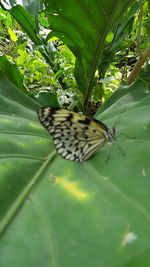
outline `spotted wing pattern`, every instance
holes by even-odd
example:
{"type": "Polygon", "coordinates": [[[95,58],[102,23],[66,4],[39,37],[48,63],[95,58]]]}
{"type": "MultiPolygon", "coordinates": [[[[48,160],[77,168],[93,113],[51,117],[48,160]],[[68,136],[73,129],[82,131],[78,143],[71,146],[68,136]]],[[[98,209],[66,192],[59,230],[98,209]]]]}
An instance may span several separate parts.
{"type": "Polygon", "coordinates": [[[83,115],[66,110],[57,108],[49,107],[43,107],[38,110],[38,117],[43,126],[48,130],[53,137],[54,144],[59,154],[64,158],[69,160],[78,161],[82,162],[88,159],[93,155],[95,151],[109,141],[112,142],[115,140],[115,129],[109,129],[106,125],[99,121],[83,115]]]}

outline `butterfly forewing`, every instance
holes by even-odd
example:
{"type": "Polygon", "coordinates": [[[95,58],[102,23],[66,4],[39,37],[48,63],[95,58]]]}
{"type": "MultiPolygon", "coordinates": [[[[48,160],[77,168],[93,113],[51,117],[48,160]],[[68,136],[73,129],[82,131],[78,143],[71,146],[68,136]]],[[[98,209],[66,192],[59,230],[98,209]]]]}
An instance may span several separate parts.
{"type": "Polygon", "coordinates": [[[54,143],[57,150],[60,155],[66,159],[77,161],[84,161],[90,158],[98,148],[102,147],[105,143],[109,141],[114,141],[115,137],[112,131],[107,126],[100,122],[94,119],[66,110],[56,108],[48,107],[41,107],[38,112],[38,116],[40,121],[43,125],[50,133],[53,137],[54,143]]]}

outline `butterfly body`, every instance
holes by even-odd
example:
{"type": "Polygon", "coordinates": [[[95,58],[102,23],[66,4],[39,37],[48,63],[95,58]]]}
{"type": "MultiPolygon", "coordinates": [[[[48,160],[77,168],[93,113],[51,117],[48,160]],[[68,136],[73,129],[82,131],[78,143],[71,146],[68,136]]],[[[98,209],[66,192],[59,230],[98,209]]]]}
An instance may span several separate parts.
{"type": "Polygon", "coordinates": [[[108,142],[113,142],[116,140],[115,133],[115,128],[110,129],[103,123],[95,119],[70,111],[62,109],[50,107],[43,107],[38,110],[38,117],[43,126],[46,128],[53,137],[54,144],[58,152],[63,158],[67,159],[81,162],[86,160],[90,158],[95,152],[99,148],[103,146],[108,142]]]}

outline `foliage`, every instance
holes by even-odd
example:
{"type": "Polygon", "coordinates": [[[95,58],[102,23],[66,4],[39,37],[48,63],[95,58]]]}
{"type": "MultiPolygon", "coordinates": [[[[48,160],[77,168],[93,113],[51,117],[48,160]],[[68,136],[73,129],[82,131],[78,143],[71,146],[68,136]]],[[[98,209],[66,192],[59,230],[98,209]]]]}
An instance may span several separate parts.
{"type": "MultiPolygon", "coordinates": [[[[10,36],[8,39],[11,44],[10,53],[8,54],[3,48],[3,44],[1,47],[1,51],[8,55],[9,60],[17,64],[21,72],[24,76],[24,83],[30,92],[30,96],[32,91],[34,93],[41,91],[49,91],[54,92],[58,91],[58,98],[60,94],[59,91],[60,89],[62,93],[59,77],[63,74],[64,78],[63,85],[68,84],[68,90],[75,87],[75,83],[73,79],[73,66],[75,61],[74,57],[67,47],[57,38],[53,38],[47,45],[47,49],[49,50],[49,59],[53,68],[49,68],[49,65],[45,61],[43,57],[43,47],[36,45],[41,42],[44,46],[45,41],[42,40],[44,32],[44,28],[42,32],[41,40],[35,35],[33,39],[33,29],[28,24],[25,30],[33,40],[28,39],[26,34],[20,31],[17,31],[16,24],[14,28],[13,25],[10,33],[10,27],[8,28],[4,23],[2,33],[7,31],[10,36]],[[15,34],[17,36],[15,40],[11,40],[15,34]],[[58,67],[60,64],[60,70],[58,67]]],[[[25,13],[28,19],[32,21],[32,17],[27,13],[25,13]]],[[[8,12],[2,11],[7,17],[8,12]]],[[[44,53],[44,55],[48,62],[48,58],[44,53]]],[[[37,28],[34,24],[34,30],[37,28]]],[[[17,10],[19,11],[22,6],[17,10]]],[[[11,19],[10,15],[9,17],[10,21],[11,19]]],[[[41,14],[40,18],[43,16],[41,14]]]]}
{"type": "MultiPolygon", "coordinates": [[[[93,42],[91,49],[90,46],[90,42],[78,40],[75,49],[70,45],[69,41],[65,35],[61,38],[71,49],[77,58],[75,71],[75,75],[78,85],[78,89],[77,89],[73,73],[75,58],[65,44],[57,38],[52,36],[56,36],[61,37],[57,33],[57,29],[48,33],[48,22],[50,23],[52,31],[53,29],[53,21],[58,20],[57,16],[51,16],[51,9],[53,13],[53,6],[52,2],[47,14],[42,8],[42,3],[36,8],[29,3],[24,6],[24,8],[20,6],[13,6],[12,2],[8,3],[12,7],[9,11],[12,15],[20,24],[31,39],[31,41],[24,32],[19,31],[19,37],[16,27],[11,27],[11,35],[8,28],[5,27],[9,33],[11,41],[12,43],[13,34],[17,36],[18,40],[14,42],[13,52],[11,60],[17,64],[21,72],[24,76],[24,82],[29,91],[35,93],[42,91],[49,91],[57,93],[57,96],[60,104],[66,104],[66,100],[73,108],[77,105],[79,110],[83,110],[83,101],[87,102],[90,100],[98,101],[109,97],[123,79],[125,79],[130,68],[126,66],[131,65],[131,60],[128,62],[131,57],[132,59],[132,64],[136,62],[136,58],[137,56],[135,50],[136,44],[134,38],[137,34],[138,29],[137,24],[137,15],[135,18],[135,12],[138,12],[140,7],[137,1],[133,1],[133,5],[129,7],[124,15],[123,19],[113,26],[111,31],[107,35],[104,41],[101,35],[102,42],[101,47],[101,56],[98,63],[99,69],[94,79],[94,72],[91,77],[91,81],[87,87],[86,78],[82,82],[81,80],[85,75],[90,76],[93,64],[87,61],[87,71],[89,67],[89,74],[84,74],[85,69],[80,66],[80,70],[78,69],[81,57],[80,52],[75,50],[80,43],[84,43],[85,48],[80,51],[86,51],[85,57],[89,53],[85,46],[89,47],[93,54],[92,46],[94,49],[93,42]],[[26,26],[26,22],[20,14],[22,13],[28,19],[29,23],[26,26]],[[33,20],[33,13],[36,17],[36,24],[33,20]],[[134,52],[131,52],[130,47],[134,46],[134,52]],[[75,97],[77,99],[76,104],[72,103],[75,97]],[[38,8],[40,12],[38,16],[38,8]],[[48,13],[48,20],[46,18],[48,13]],[[67,100],[69,97],[69,103],[67,100]]],[[[149,18],[147,14],[147,1],[145,1],[143,8],[143,26],[142,35],[146,37],[145,32],[147,32],[149,18]]],[[[147,38],[141,38],[144,46],[148,40],[148,36],[147,38]]],[[[85,29],[83,36],[87,35],[87,38],[89,34],[85,29]]],[[[88,22],[87,26],[88,31],[92,25],[88,22]]],[[[77,12],[84,10],[84,6],[79,8],[77,12]]],[[[104,27],[104,22],[100,22],[100,27],[104,27]]],[[[68,27],[66,27],[67,31],[72,30],[68,27]]],[[[47,0],[47,6],[49,7],[49,3],[47,0]]],[[[80,28],[81,30],[83,26],[83,22],[80,28]]],[[[102,9],[102,14],[104,13],[104,9],[102,9]]],[[[96,49],[95,55],[98,50],[96,49]]],[[[69,20],[71,16],[69,15],[69,20]]]]}

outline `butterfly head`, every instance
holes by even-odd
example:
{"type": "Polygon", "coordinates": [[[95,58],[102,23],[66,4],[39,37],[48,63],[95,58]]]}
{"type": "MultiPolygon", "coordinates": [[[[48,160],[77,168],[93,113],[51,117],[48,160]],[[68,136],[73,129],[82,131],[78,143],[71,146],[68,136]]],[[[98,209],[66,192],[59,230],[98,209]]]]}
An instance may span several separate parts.
{"type": "Polygon", "coordinates": [[[116,128],[111,128],[113,129],[108,129],[107,134],[107,140],[110,142],[114,143],[116,140],[116,128]]]}

